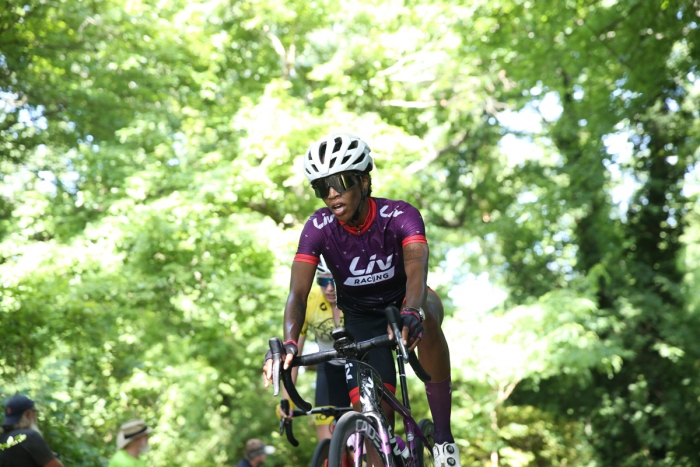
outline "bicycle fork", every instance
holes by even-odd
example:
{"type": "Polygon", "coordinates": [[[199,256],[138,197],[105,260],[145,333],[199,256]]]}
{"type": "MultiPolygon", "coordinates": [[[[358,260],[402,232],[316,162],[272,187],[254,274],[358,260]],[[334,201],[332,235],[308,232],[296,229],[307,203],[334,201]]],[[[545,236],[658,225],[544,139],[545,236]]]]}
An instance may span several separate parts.
{"type": "MultiPolygon", "coordinates": [[[[365,433],[367,438],[373,443],[382,456],[382,460],[387,467],[404,467],[404,463],[399,453],[397,459],[393,454],[393,448],[391,443],[393,436],[391,427],[388,423],[379,401],[379,395],[382,391],[376,385],[377,381],[374,377],[374,372],[369,368],[361,366],[358,370],[358,386],[360,389],[360,398],[362,414],[375,421],[377,429],[371,426],[357,427],[359,432],[365,433]]],[[[358,421],[358,423],[367,423],[358,421]]]]}

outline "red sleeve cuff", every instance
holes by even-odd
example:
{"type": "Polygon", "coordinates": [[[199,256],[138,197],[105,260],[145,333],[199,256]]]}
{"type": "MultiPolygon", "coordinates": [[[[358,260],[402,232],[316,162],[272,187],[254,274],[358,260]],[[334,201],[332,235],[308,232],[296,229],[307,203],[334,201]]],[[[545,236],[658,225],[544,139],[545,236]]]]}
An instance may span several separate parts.
{"type": "Polygon", "coordinates": [[[402,247],[406,246],[407,244],[416,243],[428,243],[426,237],[423,235],[413,235],[415,236],[406,237],[402,242],[402,247]]]}
{"type": "Polygon", "coordinates": [[[303,262],[310,263],[316,266],[319,264],[319,257],[317,257],[312,255],[300,254],[296,254],[294,258],[294,262],[303,262]]]}

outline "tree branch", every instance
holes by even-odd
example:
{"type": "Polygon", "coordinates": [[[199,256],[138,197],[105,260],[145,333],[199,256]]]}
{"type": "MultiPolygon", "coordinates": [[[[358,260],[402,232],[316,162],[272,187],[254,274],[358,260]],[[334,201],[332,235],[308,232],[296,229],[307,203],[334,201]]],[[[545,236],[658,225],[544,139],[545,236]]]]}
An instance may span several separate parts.
{"type": "Polygon", "coordinates": [[[429,164],[433,162],[462,145],[471,135],[471,131],[468,130],[461,135],[456,136],[447,146],[437,151],[433,149],[433,153],[431,155],[411,164],[406,168],[406,172],[410,174],[415,174],[425,169],[429,164]]]}

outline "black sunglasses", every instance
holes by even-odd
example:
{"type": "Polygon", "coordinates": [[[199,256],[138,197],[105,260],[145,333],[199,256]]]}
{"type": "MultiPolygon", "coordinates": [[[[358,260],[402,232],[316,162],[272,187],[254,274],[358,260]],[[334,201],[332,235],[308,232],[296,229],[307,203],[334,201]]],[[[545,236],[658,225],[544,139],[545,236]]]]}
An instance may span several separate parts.
{"type": "Polygon", "coordinates": [[[355,173],[345,173],[341,174],[332,175],[313,181],[311,184],[315,192],[316,197],[323,199],[329,197],[329,191],[331,187],[340,194],[342,194],[356,186],[361,178],[359,174],[355,173]]]}
{"type": "Polygon", "coordinates": [[[316,280],[318,285],[325,289],[330,284],[335,288],[334,278],[324,278],[318,277],[316,280]]]}

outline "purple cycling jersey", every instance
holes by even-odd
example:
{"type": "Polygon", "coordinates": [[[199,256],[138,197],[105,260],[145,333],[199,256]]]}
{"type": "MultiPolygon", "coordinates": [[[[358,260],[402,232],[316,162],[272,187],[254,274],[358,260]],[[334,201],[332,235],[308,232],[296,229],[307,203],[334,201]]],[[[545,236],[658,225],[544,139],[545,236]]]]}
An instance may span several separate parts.
{"type": "Polygon", "coordinates": [[[368,198],[369,213],[363,226],[352,228],[337,220],[328,207],[316,211],[305,224],[294,261],[318,264],[321,253],[335,280],[338,307],[349,317],[361,317],[370,314],[383,316],[384,309],[390,305],[400,306],[406,292],[406,276],[403,258],[403,246],[412,243],[427,243],[424,222],[418,210],[405,201],[379,198],[368,198]]]}

